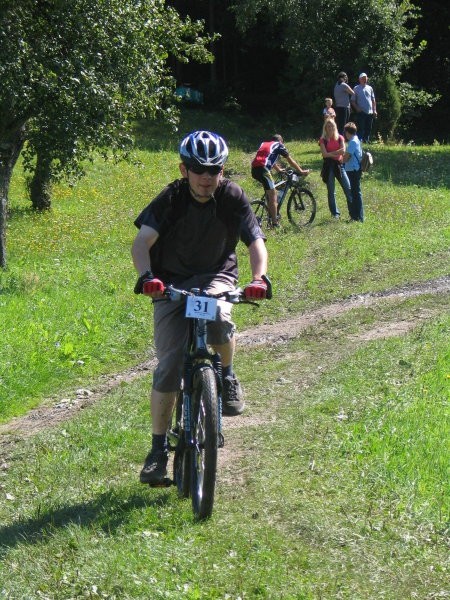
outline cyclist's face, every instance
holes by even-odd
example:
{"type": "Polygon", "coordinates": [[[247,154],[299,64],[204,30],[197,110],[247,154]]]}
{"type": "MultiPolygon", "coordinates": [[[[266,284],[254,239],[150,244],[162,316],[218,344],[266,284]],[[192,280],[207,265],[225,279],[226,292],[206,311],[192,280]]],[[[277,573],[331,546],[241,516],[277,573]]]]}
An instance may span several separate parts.
{"type": "Polygon", "coordinates": [[[185,165],[181,162],[180,167],[180,171],[183,177],[187,178],[190,186],[191,193],[194,199],[202,203],[207,202],[215,192],[219,184],[223,171],[221,171],[215,175],[211,174],[206,171],[200,174],[197,174],[192,171],[187,169],[185,165]]]}

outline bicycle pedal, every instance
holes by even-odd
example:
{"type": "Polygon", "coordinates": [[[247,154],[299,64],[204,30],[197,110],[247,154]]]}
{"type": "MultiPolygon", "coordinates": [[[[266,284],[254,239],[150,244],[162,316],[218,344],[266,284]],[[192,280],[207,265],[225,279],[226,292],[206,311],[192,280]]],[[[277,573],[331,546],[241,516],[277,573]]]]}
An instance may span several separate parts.
{"type": "Polygon", "coordinates": [[[165,488],[170,487],[176,483],[171,479],[166,477],[167,478],[165,478],[158,482],[147,484],[152,488],[165,488]]]}
{"type": "Polygon", "coordinates": [[[175,451],[176,448],[180,440],[180,436],[179,431],[175,429],[170,429],[167,434],[168,442],[168,450],[171,451],[175,451]]]}

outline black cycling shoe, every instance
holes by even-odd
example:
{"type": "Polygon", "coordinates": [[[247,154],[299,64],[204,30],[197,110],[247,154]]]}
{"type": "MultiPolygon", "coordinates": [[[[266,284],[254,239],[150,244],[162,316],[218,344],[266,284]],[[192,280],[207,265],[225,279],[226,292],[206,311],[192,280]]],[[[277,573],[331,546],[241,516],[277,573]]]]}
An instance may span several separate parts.
{"type": "Polygon", "coordinates": [[[154,452],[151,451],[147,456],[143,467],[140,473],[140,482],[144,484],[157,485],[165,485],[165,481],[167,476],[167,472],[168,452],[164,451],[154,452]]]}
{"type": "Polygon", "coordinates": [[[243,391],[239,382],[235,376],[228,376],[223,379],[222,414],[226,416],[236,416],[242,413],[245,407],[245,404],[243,391]]]}

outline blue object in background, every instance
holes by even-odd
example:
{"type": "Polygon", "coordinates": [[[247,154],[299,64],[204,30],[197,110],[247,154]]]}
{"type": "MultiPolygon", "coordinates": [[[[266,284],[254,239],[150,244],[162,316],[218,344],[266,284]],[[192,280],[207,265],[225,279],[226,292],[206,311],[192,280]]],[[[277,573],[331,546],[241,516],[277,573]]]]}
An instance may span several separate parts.
{"type": "Polygon", "coordinates": [[[175,93],[182,101],[191,104],[203,104],[203,93],[200,92],[192,88],[187,84],[176,88],[175,93]]]}

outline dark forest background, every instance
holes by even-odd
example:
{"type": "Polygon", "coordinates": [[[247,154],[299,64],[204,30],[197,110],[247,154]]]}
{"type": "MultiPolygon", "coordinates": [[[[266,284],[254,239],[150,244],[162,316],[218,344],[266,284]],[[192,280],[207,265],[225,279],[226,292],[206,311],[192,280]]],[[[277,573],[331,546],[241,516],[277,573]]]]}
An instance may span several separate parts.
{"type": "MultiPolygon", "coordinates": [[[[341,13],[331,28],[342,31],[340,45],[330,33],[330,24],[324,19],[322,31],[319,24],[323,16],[318,16],[319,25],[316,38],[320,45],[334,44],[340,51],[334,53],[332,61],[324,51],[323,60],[314,56],[306,39],[304,46],[311,55],[310,62],[302,52],[302,41],[306,36],[299,31],[299,48],[292,52],[292,30],[295,25],[285,16],[278,21],[273,18],[277,7],[270,10],[271,2],[266,2],[268,9],[246,19],[249,3],[226,0],[219,2],[212,0],[173,0],[171,4],[184,16],[204,20],[206,32],[221,34],[211,46],[215,59],[211,64],[173,64],[178,85],[188,84],[203,93],[206,107],[243,111],[257,117],[267,113],[284,115],[307,128],[309,123],[314,123],[315,130],[325,95],[331,97],[337,73],[341,70],[348,72],[350,85],[356,85],[359,72],[366,71],[369,75],[369,82],[374,88],[380,108],[385,107],[385,117],[394,113],[393,100],[385,97],[402,88],[401,110],[391,131],[392,124],[385,124],[384,134],[400,139],[431,142],[436,139],[440,142],[448,141],[450,130],[448,115],[448,105],[450,93],[450,4],[445,0],[427,0],[413,3],[420,9],[418,18],[405,23],[405,29],[416,30],[412,38],[412,45],[419,47],[422,41],[426,41],[425,49],[409,64],[404,64],[394,73],[395,68],[386,65],[386,61],[374,44],[372,55],[369,42],[374,35],[375,23],[368,18],[366,29],[368,47],[363,49],[364,36],[350,42],[345,38],[351,35],[354,13],[341,13]]],[[[404,53],[408,52],[405,40],[404,53]]]]}

